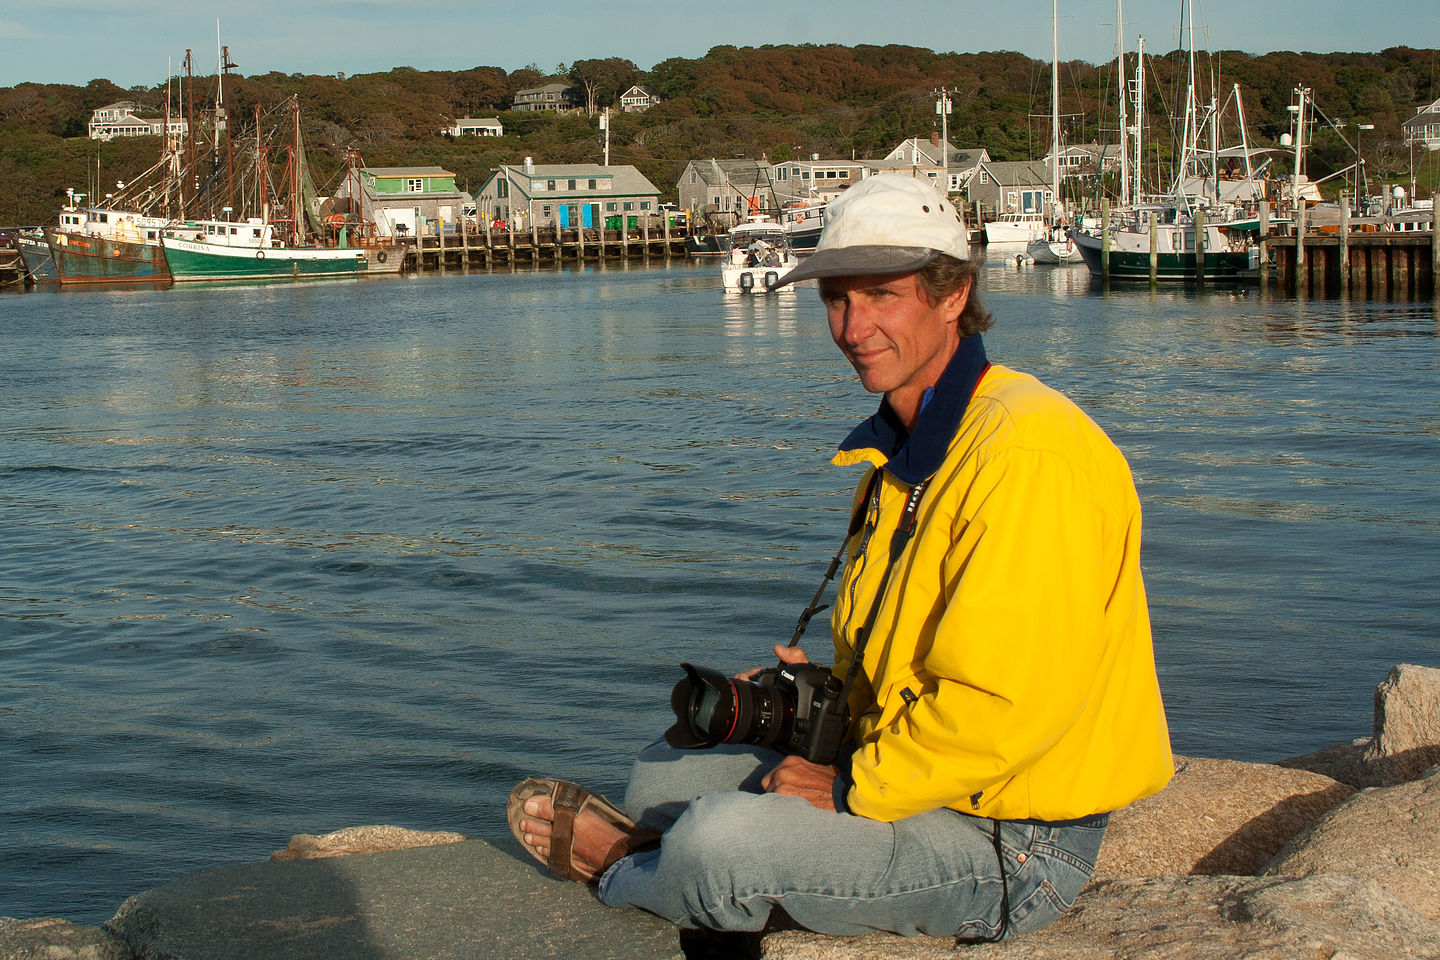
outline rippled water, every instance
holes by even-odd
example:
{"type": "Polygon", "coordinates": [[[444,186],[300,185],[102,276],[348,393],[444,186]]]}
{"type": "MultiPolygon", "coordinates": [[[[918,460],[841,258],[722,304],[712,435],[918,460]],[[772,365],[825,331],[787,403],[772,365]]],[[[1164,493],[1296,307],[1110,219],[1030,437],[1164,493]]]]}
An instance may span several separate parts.
{"type": "MultiPolygon", "coordinates": [[[[263,858],[294,834],[375,821],[503,837],[502,797],[519,776],[543,771],[618,790],[628,755],[668,724],[667,696],[681,658],[728,668],[758,663],[789,630],[839,540],[855,473],[826,465],[833,444],[873,407],[828,339],[813,291],[754,299],[723,296],[711,266],[464,275],[289,286],[35,293],[0,297],[0,759],[0,915],[105,920],[126,896],[206,865],[263,858]]],[[[1079,400],[1128,454],[1147,513],[1145,560],[1160,668],[1177,751],[1273,760],[1368,733],[1371,689],[1397,661],[1439,665],[1440,330],[1435,303],[1278,302],[1249,293],[1091,292],[1083,270],[994,267],[983,278],[999,326],[986,339],[992,358],[1034,373],[1079,400]]]]}

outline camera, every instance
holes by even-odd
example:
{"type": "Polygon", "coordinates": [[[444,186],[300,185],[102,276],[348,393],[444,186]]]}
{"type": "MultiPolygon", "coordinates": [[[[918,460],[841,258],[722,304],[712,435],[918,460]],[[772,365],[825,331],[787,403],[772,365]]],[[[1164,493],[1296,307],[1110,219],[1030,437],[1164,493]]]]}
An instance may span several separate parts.
{"type": "Polygon", "coordinates": [[[686,676],[676,683],[670,698],[677,720],[664,734],[668,744],[678,748],[712,747],[726,742],[751,744],[798,756],[818,764],[834,763],[849,729],[849,710],[842,693],[842,683],[828,668],[808,663],[786,665],[762,671],[755,680],[736,679],[715,670],[682,663],[686,676]]]}

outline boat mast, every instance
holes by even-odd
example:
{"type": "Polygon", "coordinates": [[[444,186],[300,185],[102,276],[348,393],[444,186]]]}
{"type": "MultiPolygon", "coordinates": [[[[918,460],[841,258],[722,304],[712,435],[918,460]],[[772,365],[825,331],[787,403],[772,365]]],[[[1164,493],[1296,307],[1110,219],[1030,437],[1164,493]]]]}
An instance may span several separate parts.
{"type": "Polygon", "coordinates": [[[1061,209],[1060,190],[1060,150],[1058,56],[1058,0],[1052,0],[1052,140],[1051,144],[1052,166],[1052,223],[1060,219],[1057,211],[1061,209]]]}
{"type": "Polygon", "coordinates": [[[1139,37],[1135,44],[1135,203],[1144,203],[1145,196],[1145,37],[1139,37]]]}
{"type": "Polygon", "coordinates": [[[302,206],[300,161],[301,155],[300,124],[300,108],[297,94],[292,99],[294,149],[291,161],[292,196],[292,243],[298,245],[302,242],[301,210],[302,206]]]}
{"type": "MultiPolygon", "coordinates": [[[[1122,206],[1132,204],[1130,180],[1130,169],[1128,152],[1127,81],[1125,74],[1125,60],[1123,34],[1123,0],[1116,0],[1117,18],[1117,73],[1119,92],[1119,151],[1121,164],[1120,202],[1122,206]]],[[[1103,151],[1100,165],[1103,172],[1103,151]]]]}

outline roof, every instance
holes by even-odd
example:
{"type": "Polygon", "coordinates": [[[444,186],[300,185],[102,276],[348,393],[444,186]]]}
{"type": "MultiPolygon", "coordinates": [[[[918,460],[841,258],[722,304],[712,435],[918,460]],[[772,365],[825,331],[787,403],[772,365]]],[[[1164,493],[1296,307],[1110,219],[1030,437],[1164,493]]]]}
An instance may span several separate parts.
{"type": "Polygon", "coordinates": [[[1049,186],[1051,182],[1051,173],[1048,165],[1042,160],[1032,161],[988,162],[981,165],[997,183],[1008,186],[1049,186]]]}
{"type": "MultiPolygon", "coordinates": [[[[514,190],[527,196],[531,195],[525,180],[544,179],[587,181],[592,178],[610,177],[613,181],[613,188],[604,192],[608,195],[659,195],[660,191],[635,167],[628,165],[605,166],[591,163],[578,164],[534,164],[528,171],[523,165],[506,165],[514,190]]],[[[543,197],[592,196],[596,193],[585,184],[577,184],[577,190],[560,189],[543,191],[543,197]]],[[[496,169],[487,180],[487,184],[501,175],[501,169],[496,169]]]]}
{"type": "Polygon", "coordinates": [[[1432,107],[1405,121],[1401,126],[1405,128],[1413,128],[1433,124],[1440,123],[1440,112],[1433,104],[1432,107]]]}
{"type": "Polygon", "coordinates": [[[455,125],[491,125],[500,126],[502,122],[496,117],[478,118],[468,117],[456,119],[455,125]]]}
{"type": "Polygon", "coordinates": [[[395,177],[454,177],[455,173],[436,166],[428,166],[426,167],[363,167],[362,172],[372,176],[388,178],[395,177]]]}
{"type": "Polygon", "coordinates": [[[641,85],[636,84],[627,89],[621,96],[621,99],[637,95],[642,95],[654,99],[658,99],[659,94],[651,88],[641,85]]]}
{"type": "Polygon", "coordinates": [[[515,97],[518,98],[524,95],[531,94],[542,94],[550,92],[562,92],[570,88],[570,85],[558,82],[552,82],[539,87],[523,89],[516,91],[515,97]]]}
{"type": "Polygon", "coordinates": [[[707,185],[716,186],[732,183],[739,185],[767,184],[772,166],[768,161],[748,159],[712,160],[691,160],[686,171],[694,170],[707,185]]]}

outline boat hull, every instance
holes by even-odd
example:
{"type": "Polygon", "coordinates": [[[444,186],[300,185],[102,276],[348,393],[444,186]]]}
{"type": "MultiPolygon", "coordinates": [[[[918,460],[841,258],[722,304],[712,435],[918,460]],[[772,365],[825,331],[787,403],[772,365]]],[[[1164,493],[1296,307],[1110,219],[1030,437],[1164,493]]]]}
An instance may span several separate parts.
{"type": "Polygon", "coordinates": [[[58,282],[59,278],[49,244],[43,239],[35,236],[21,235],[15,239],[21,258],[31,282],[38,283],[58,282]]]}
{"type": "Polygon", "coordinates": [[[172,278],[177,282],[247,280],[252,281],[314,279],[360,275],[367,272],[369,266],[365,250],[353,248],[232,247],[204,242],[165,238],[164,247],[172,278]]]}
{"type": "MultiPolygon", "coordinates": [[[[1258,252],[1206,251],[1203,280],[1248,280],[1258,277],[1258,252]]],[[[1156,252],[1156,280],[1163,282],[1184,282],[1197,280],[1197,261],[1195,252],[1156,252]]],[[[1109,276],[1111,280],[1150,280],[1150,255],[1148,251],[1137,252],[1113,249],[1109,251],[1109,276]]],[[[1077,232],[1071,236],[1093,277],[1102,277],[1102,251],[1100,238],[1077,232]]]]}
{"type": "Polygon", "coordinates": [[[713,234],[695,234],[685,238],[685,248],[688,256],[717,256],[727,254],[730,249],[730,239],[727,235],[713,234]]]}
{"type": "Polygon", "coordinates": [[[157,243],[118,240],[51,229],[46,230],[57,276],[62,283],[156,282],[169,279],[170,275],[163,248],[157,243]]]}

